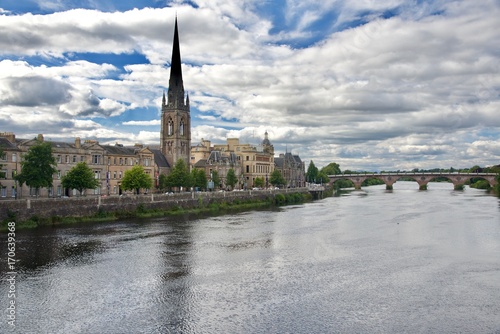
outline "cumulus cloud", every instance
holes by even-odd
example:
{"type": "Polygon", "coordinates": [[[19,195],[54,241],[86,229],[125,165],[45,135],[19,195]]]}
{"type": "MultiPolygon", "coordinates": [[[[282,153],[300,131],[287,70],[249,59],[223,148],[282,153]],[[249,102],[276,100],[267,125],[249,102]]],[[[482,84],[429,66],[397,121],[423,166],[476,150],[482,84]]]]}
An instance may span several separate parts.
{"type": "MultiPolygon", "coordinates": [[[[103,140],[140,141],[151,143],[159,139],[159,120],[119,120],[120,128],[101,125],[99,119],[122,116],[146,108],[159,110],[162,92],[168,85],[171,38],[176,10],[179,22],[185,90],[189,93],[195,126],[192,132],[194,142],[203,138],[222,143],[228,137],[240,137],[242,142],[258,143],[266,130],[278,150],[290,149],[300,153],[303,160],[312,159],[320,166],[336,160],[342,168],[357,169],[425,168],[499,164],[500,156],[496,142],[500,142],[500,120],[497,116],[500,100],[499,20],[500,4],[494,0],[486,0],[479,3],[450,1],[425,1],[418,5],[411,1],[395,0],[381,2],[336,0],[288,1],[273,14],[261,11],[267,4],[257,4],[253,1],[174,1],[175,8],[152,9],[148,8],[116,12],[76,9],[44,15],[26,14],[11,16],[4,9],[0,23],[0,54],[6,58],[0,62],[0,114],[10,127],[16,130],[20,120],[35,109],[48,130],[47,115],[55,116],[55,123],[69,121],[63,128],[71,129],[79,121],[91,121],[94,128],[78,129],[81,137],[102,135],[103,140]],[[148,62],[119,65],[72,59],[73,52],[117,55],[141,54],[148,62]],[[130,126],[158,126],[158,131],[133,133],[130,126]],[[48,65],[34,65],[29,59],[34,57],[48,65]],[[283,22],[274,19],[273,15],[281,15],[283,22]]],[[[46,2],[57,11],[62,1],[46,2]]]]}

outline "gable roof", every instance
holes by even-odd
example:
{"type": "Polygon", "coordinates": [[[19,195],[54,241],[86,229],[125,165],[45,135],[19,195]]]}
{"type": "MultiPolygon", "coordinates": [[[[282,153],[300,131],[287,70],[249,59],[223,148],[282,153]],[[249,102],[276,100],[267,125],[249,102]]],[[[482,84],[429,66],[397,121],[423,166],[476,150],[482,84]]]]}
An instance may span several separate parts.
{"type": "Polygon", "coordinates": [[[155,149],[151,149],[154,155],[155,164],[159,167],[170,168],[170,166],[167,160],[160,150],[155,149]]]}

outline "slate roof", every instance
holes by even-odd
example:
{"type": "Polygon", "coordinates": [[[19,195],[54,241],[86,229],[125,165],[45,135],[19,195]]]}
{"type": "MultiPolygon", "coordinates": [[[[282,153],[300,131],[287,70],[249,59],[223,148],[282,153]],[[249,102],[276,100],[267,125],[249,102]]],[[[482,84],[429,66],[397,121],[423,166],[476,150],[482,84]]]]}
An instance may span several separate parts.
{"type": "Polygon", "coordinates": [[[164,155],[162,154],[160,150],[155,149],[151,149],[154,155],[155,164],[159,167],[170,168],[170,166],[164,155]]]}
{"type": "Polygon", "coordinates": [[[11,142],[6,138],[2,137],[0,137],[0,148],[11,149],[16,149],[17,147],[17,145],[11,142]]]}
{"type": "Polygon", "coordinates": [[[100,145],[102,148],[106,150],[109,154],[124,155],[135,155],[137,148],[138,147],[127,147],[119,145],[100,145]]]}

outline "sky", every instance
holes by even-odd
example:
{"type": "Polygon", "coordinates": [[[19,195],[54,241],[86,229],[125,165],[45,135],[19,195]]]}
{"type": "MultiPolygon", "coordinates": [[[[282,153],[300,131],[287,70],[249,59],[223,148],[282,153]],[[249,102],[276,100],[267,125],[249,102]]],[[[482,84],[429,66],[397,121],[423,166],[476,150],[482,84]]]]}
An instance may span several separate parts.
{"type": "Polygon", "coordinates": [[[17,138],[32,138],[41,132],[49,140],[73,141],[75,137],[98,140],[102,144],[132,144],[159,145],[161,97],[168,85],[175,16],[178,20],[184,87],[191,101],[192,146],[205,139],[217,144],[238,136],[242,143],[260,144],[266,130],[277,154],[291,151],[308,164],[312,160],[318,168],[336,161],[342,170],[377,171],[500,165],[500,0],[457,1],[451,0],[190,0],[109,0],[1,0],[0,5],[0,132],[14,132],[17,138]]]}

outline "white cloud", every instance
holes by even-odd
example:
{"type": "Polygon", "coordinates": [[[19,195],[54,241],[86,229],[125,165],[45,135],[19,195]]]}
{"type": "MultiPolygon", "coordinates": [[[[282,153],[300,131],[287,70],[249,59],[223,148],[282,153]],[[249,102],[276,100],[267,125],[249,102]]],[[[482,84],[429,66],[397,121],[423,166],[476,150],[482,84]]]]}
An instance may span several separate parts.
{"type": "Polygon", "coordinates": [[[145,126],[160,125],[161,123],[159,119],[158,120],[140,121],[130,121],[122,122],[123,125],[141,126],[145,126]]]}
{"type": "MultiPolygon", "coordinates": [[[[417,6],[410,1],[289,1],[284,14],[287,21],[282,31],[271,34],[273,26],[271,15],[262,16],[252,1],[197,0],[197,9],[177,0],[175,8],[131,10],[126,12],[105,12],[78,9],[46,15],[3,15],[0,24],[0,53],[11,59],[0,60],[0,115],[8,127],[23,132],[19,124],[35,109],[40,126],[30,122],[25,133],[33,134],[34,129],[48,129],[54,136],[59,132],[49,124],[49,114],[55,124],[63,124],[61,133],[69,136],[77,121],[87,121],[89,117],[106,117],[120,115],[136,108],[160,108],[162,90],[168,85],[171,38],[176,10],[179,21],[184,84],[201,125],[192,128],[193,142],[202,138],[222,142],[227,137],[241,137],[242,141],[259,142],[267,129],[277,150],[290,148],[300,153],[303,160],[313,159],[318,167],[336,160],[342,168],[359,169],[425,168],[499,164],[500,156],[496,142],[500,141],[500,122],[497,115],[500,104],[500,61],[497,47],[500,43],[500,4],[493,0],[474,2],[438,1],[417,6]],[[145,54],[150,64],[126,64],[122,69],[110,64],[96,64],[89,61],[70,61],[70,53],[135,53],[145,54]],[[318,33],[310,28],[331,12],[336,13],[323,38],[315,44],[298,48],[285,44],[318,33]],[[53,62],[48,65],[34,65],[24,56],[42,55],[53,62]],[[343,26],[361,18],[369,22],[341,31],[343,26]],[[386,19],[380,15],[390,9],[394,16],[386,19]]],[[[159,131],[131,133],[125,128],[108,128],[101,125],[78,130],[81,137],[102,135],[104,140],[141,141],[152,143],[159,140],[159,131]]],[[[159,120],[120,121],[120,126],[159,126],[159,120]]]]}

